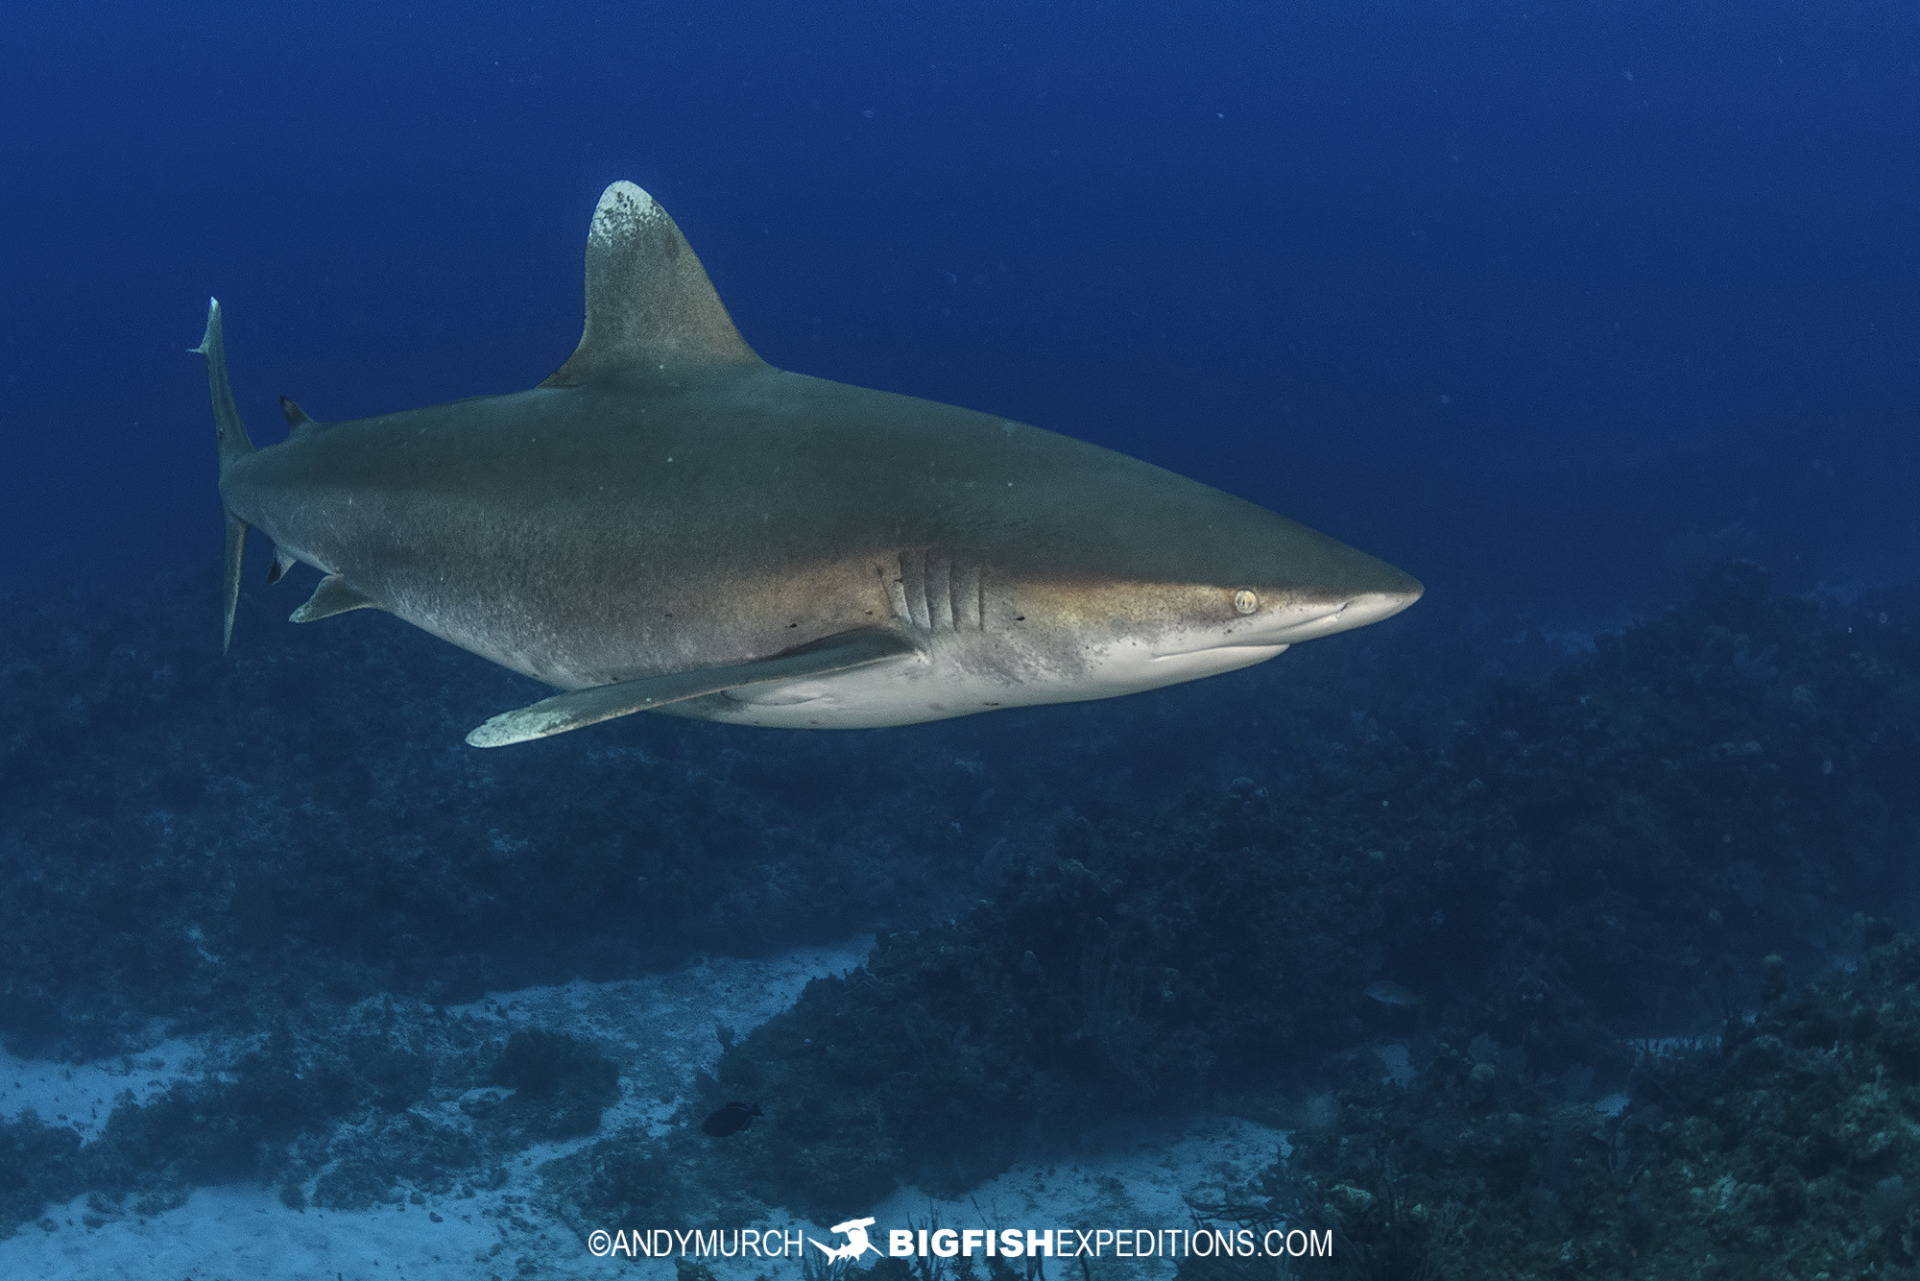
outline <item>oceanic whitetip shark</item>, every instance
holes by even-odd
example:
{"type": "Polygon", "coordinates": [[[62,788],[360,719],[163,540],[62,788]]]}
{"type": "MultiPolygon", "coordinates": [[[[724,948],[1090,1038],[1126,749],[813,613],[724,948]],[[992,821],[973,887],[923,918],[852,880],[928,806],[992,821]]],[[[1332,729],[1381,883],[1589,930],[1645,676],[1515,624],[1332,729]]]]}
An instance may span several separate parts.
{"type": "Polygon", "coordinates": [[[893,726],[1007,707],[1109,697],[1222,673],[1273,658],[1294,643],[1385,619],[1418,599],[1422,585],[1394,567],[1246,501],[1113,451],[992,415],[774,369],[744,342],[675,221],[639,186],[617,181],[602,195],[587,235],[585,331],[569,360],[533,390],[324,425],[283,397],[290,437],[255,450],[239,417],[227,378],[219,302],[211,303],[205,339],[226,518],[225,637],[230,644],[247,529],[266,531],[276,548],[269,582],[300,561],[325,575],[294,622],[374,607],[563,692],[486,720],[466,740],[483,748],[530,740],[643,710],[785,728],[893,726]]]}

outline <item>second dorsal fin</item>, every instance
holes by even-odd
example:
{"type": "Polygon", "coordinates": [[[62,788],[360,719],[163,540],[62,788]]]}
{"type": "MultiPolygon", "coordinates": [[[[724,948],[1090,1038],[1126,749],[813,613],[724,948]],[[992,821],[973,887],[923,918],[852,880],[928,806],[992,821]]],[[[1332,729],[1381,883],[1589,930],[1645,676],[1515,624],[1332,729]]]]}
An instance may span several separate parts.
{"type": "Polygon", "coordinates": [[[279,405],[288,424],[290,438],[296,438],[322,430],[324,425],[314,420],[289,397],[283,394],[279,399],[279,405]]]}
{"type": "Polygon", "coordinates": [[[600,199],[589,230],[585,259],[585,324],[576,352],[542,386],[573,386],[596,379],[698,366],[759,364],[758,357],[739,335],[696,255],[670,216],[648,193],[629,181],[610,184],[600,199]]]}
{"type": "Polygon", "coordinates": [[[300,436],[302,430],[312,430],[320,425],[313,420],[313,416],[296,404],[291,396],[281,396],[280,401],[280,413],[286,416],[286,429],[296,436],[300,436]]]}

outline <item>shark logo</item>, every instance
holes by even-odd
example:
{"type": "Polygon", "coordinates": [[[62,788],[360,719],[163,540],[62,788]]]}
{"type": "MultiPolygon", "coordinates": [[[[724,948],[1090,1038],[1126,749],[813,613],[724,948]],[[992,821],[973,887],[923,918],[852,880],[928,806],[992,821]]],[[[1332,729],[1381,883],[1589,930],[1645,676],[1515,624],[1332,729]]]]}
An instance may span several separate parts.
{"type": "Polygon", "coordinates": [[[867,1230],[875,1221],[873,1216],[846,1221],[832,1226],[830,1232],[847,1236],[847,1243],[841,1246],[828,1247],[809,1237],[809,1242],[826,1256],[828,1263],[857,1261],[865,1252],[881,1253],[869,1240],[867,1230]]]}

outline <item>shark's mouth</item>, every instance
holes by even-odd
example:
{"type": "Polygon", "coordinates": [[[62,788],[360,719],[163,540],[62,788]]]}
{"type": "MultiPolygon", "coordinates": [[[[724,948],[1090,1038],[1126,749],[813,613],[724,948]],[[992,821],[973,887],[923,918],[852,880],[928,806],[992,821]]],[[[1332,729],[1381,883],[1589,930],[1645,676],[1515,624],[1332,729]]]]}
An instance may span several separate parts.
{"type": "Polygon", "coordinates": [[[1342,629],[1341,617],[1347,602],[1280,610],[1261,618],[1250,618],[1225,631],[1195,631],[1168,638],[1154,649],[1155,659],[1170,659],[1209,651],[1231,649],[1273,649],[1342,629]]]}
{"type": "Polygon", "coordinates": [[[1418,599],[1419,592],[1370,592],[1335,603],[1327,602],[1279,609],[1263,617],[1251,618],[1228,632],[1193,632],[1171,638],[1154,649],[1155,659],[1173,658],[1211,650],[1242,649],[1271,650],[1366,625],[1399,612],[1418,599]]]}

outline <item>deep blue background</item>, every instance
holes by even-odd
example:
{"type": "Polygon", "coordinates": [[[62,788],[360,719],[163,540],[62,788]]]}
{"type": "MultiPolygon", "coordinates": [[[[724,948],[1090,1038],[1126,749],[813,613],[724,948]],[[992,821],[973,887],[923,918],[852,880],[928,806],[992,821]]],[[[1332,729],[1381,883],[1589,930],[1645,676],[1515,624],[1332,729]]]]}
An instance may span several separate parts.
{"type": "Polygon", "coordinates": [[[749,341],[774,364],[1005,413],[1116,446],[1250,496],[1405,565],[1445,600],[1587,618],[1664,599],[1710,554],[1744,550],[1802,584],[1914,576],[1920,380],[1920,9],[1909,3],[1458,3],[800,4],[762,0],[737,5],[345,3],[318,6],[61,4],[11,12],[0,52],[1,538],[0,586],[139,577],[219,553],[212,436],[196,342],[209,292],[224,300],[238,395],[258,442],[278,439],[277,392],[333,419],[533,384],[565,358],[578,332],[580,243],[596,195],[611,178],[633,178],[667,204],[695,244],[749,341]]]}

